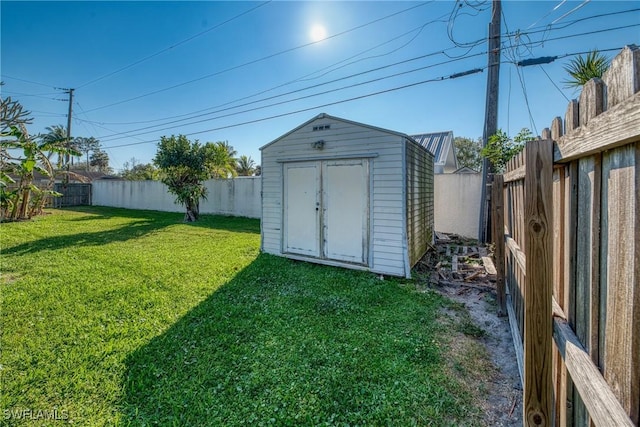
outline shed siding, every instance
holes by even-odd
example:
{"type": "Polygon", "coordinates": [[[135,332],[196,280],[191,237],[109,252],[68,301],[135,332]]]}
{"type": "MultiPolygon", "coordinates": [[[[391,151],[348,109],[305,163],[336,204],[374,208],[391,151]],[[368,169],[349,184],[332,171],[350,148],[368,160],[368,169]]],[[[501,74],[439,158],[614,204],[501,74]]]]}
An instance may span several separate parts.
{"type": "Polygon", "coordinates": [[[407,214],[407,231],[410,267],[414,266],[426,252],[433,239],[434,213],[434,156],[413,141],[406,140],[406,156],[407,214]]]}
{"type": "Polygon", "coordinates": [[[369,269],[374,272],[402,276],[406,275],[403,255],[404,247],[403,240],[404,222],[402,217],[403,191],[402,161],[403,157],[403,136],[325,117],[316,119],[304,126],[295,130],[262,149],[262,186],[263,196],[262,219],[262,251],[278,255],[282,254],[283,188],[282,163],[288,161],[303,161],[307,159],[369,157],[369,168],[371,176],[370,242],[371,252],[369,269]],[[324,148],[320,150],[312,148],[312,144],[320,140],[324,140],[324,148]],[[330,125],[330,130],[313,131],[313,126],[330,125]]]}

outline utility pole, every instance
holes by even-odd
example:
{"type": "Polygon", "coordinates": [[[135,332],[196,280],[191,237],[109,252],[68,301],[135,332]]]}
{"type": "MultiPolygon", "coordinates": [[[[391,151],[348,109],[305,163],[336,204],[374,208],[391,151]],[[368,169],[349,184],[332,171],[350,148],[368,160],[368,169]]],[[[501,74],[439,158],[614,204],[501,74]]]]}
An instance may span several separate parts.
{"type": "MultiPolygon", "coordinates": [[[[67,91],[69,98],[69,102],[67,124],[67,140],[66,144],[67,150],[70,150],[71,146],[71,133],[72,113],[73,97],[74,89],[70,87],[67,91]]],[[[66,172],[65,176],[64,181],[65,187],[69,181],[70,159],[70,153],[68,152],[65,155],[65,160],[67,174],[66,172]]]]}
{"type": "MultiPolygon", "coordinates": [[[[498,117],[499,74],[500,68],[501,34],[501,0],[492,0],[492,19],[489,25],[488,50],[488,68],[485,113],[485,118],[482,142],[484,148],[487,145],[488,139],[497,132],[498,117]]],[[[483,161],[481,199],[482,206],[480,210],[479,227],[479,241],[486,242],[490,240],[491,222],[489,192],[486,190],[489,183],[489,174],[494,172],[493,167],[486,157],[483,161]]]]}

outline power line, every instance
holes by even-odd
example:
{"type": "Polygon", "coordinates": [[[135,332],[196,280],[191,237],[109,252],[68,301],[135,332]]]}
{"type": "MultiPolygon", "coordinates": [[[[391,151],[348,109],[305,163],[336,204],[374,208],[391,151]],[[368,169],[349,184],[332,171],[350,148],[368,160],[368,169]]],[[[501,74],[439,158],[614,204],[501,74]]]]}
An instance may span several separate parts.
{"type": "Polygon", "coordinates": [[[562,6],[567,0],[561,0],[559,4],[558,4],[554,7],[542,17],[533,23],[528,27],[526,28],[530,28],[532,27],[536,24],[541,21],[554,12],[562,6]]]}
{"type": "Polygon", "coordinates": [[[3,78],[6,78],[18,81],[20,81],[28,83],[42,86],[50,88],[54,88],[52,87],[54,86],[46,84],[25,79],[21,78],[14,77],[4,74],[6,75],[2,75],[3,78]]]}
{"type": "Polygon", "coordinates": [[[130,64],[96,78],[77,87],[82,88],[133,67],[139,64],[177,47],[214,30],[245,15],[250,13],[259,8],[264,6],[273,0],[269,0],[230,18],[214,26],[189,37],[181,41],[159,51],[153,54],[149,55],[130,64]]]}
{"type": "MultiPolygon", "coordinates": [[[[487,52],[483,52],[462,58],[458,58],[397,73],[329,90],[257,107],[223,115],[187,123],[181,125],[189,125],[240,114],[296,101],[356,87],[408,74],[461,60],[470,58],[485,54],[487,52]]],[[[127,133],[148,129],[155,128],[169,124],[181,122],[199,117],[206,116],[274,99],[337,82],[393,66],[399,64],[397,63],[337,79],[303,88],[234,106],[194,116],[188,118],[175,120],[168,122],[136,129],[132,131],[117,133],[113,135],[107,135],[101,138],[108,138],[127,133]]],[[[171,126],[166,128],[158,129],[151,131],[138,134],[145,134],[157,131],[172,129],[179,126],[171,126]]],[[[114,138],[110,140],[121,139],[122,138],[114,138]]]]}
{"type": "MultiPolygon", "coordinates": [[[[420,81],[392,88],[344,99],[293,111],[247,121],[223,126],[194,132],[183,134],[189,136],[225,129],[261,122],[287,116],[340,104],[353,101],[367,98],[383,94],[414,87],[428,83],[452,79],[454,75],[449,75],[420,81]]],[[[123,144],[109,147],[112,148],[117,148],[148,143],[158,142],[156,139],[142,142],[123,144]]],[[[468,72],[461,73],[466,75],[483,71],[485,68],[476,68],[468,72]]]]}
{"type": "MultiPolygon", "coordinates": [[[[150,123],[158,121],[170,120],[176,118],[187,116],[222,107],[238,102],[243,101],[298,82],[312,80],[316,79],[350,65],[369,59],[385,56],[394,53],[408,45],[413,39],[407,43],[384,54],[376,55],[350,62],[341,66],[330,70],[316,77],[309,77],[318,73],[329,69],[343,63],[398,39],[418,30],[421,30],[429,24],[440,21],[441,16],[411,30],[352,56],[303,76],[267,89],[262,90],[256,93],[239,98],[214,106],[178,115],[141,121],[101,123],[115,125],[140,124],[150,123]]],[[[446,51],[455,48],[450,48],[430,54],[423,55],[407,60],[401,61],[390,65],[396,65],[424,58],[441,52],[447,56],[446,51]]],[[[354,75],[358,75],[386,68],[390,66],[385,66],[354,75]]]]}
{"type": "Polygon", "coordinates": [[[548,79],[552,84],[561,94],[565,99],[568,102],[570,102],[570,100],[564,93],[551,78],[542,65],[539,65],[540,70],[541,69],[548,79]]]}
{"type": "Polygon", "coordinates": [[[36,97],[44,99],[54,100],[54,98],[49,97],[53,95],[58,95],[58,93],[56,92],[46,93],[34,94],[30,94],[21,92],[17,92],[4,90],[3,93],[11,95],[23,96],[28,97],[36,97]]]}
{"type": "MultiPolygon", "coordinates": [[[[465,75],[478,72],[483,71],[483,67],[463,72],[426,80],[388,89],[345,99],[288,112],[246,121],[208,129],[184,134],[185,136],[189,136],[231,128],[270,120],[283,117],[297,114],[317,109],[362,99],[412,87],[433,82],[446,80],[454,78],[460,75],[465,75]]],[[[133,143],[122,144],[109,147],[110,149],[139,145],[157,142],[157,138],[133,143]]],[[[572,54],[565,54],[566,57],[572,54]]]]}
{"type": "MultiPolygon", "coordinates": [[[[410,61],[421,57],[417,57],[411,59],[392,64],[341,78],[289,92],[283,94],[257,100],[236,106],[220,110],[168,122],[136,129],[112,135],[104,136],[100,138],[110,138],[119,135],[164,126],[168,124],[181,122],[195,118],[226,111],[244,106],[269,100],[321,86],[327,84],[336,82],[375,71],[402,63],[410,61]]],[[[189,125],[248,112],[253,111],[302,99],[320,95],[364,84],[360,83],[354,85],[341,88],[322,93],[298,98],[292,100],[284,101],[260,107],[202,120],[183,124],[189,125]]],[[[415,69],[370,81],[369,82],[377,81],[395,76],[429,68],[438,65],[444,65],[458,59],[464,59],[473,57],[480,54],[475,54],[463,58],[459,58],[415,69]]],[[[590,34],[599,32],[590,31],[586,33],[567,35],[549,39],[549,41],[558,40],[590,34]]],[[[178,126],[172,126],[165,128],[157,129],[153,131],[169,130],[178,126]]],[[[423,57],[430,56],[439,52],[434,52],[421,56],[423,57]]],[[[144,132],[137,134],[147,134],[154,131],[144,132]]],[[[121,137],[110,139],[112,140],[121,139],[121,137]]],[[[600,30],[603,31],[609,31],[614,29],[600,30]]],[[[574,54],[566,54],[565,56],[576,55],[574,54]]],[[[501,51],[508,48],[502,47],[501,51]]],[[[640,24],[634,24],[635,27],[640,24]]]]}
{"type": "Polygon", "coordinates": [[[554,24],[559,21],[563,19],[567,16],[573,13],[581,8],[591,1],[592,0],[584,0],[583,3],[582,3],[570,11],[566,13],[552,22],[552,24],[554,24]]]}
{"type": "Polygon", "coordinates": [[[118,105],[152,95],[176,88],[212,77],[264,61],[284,54],[310,46],[330,39],[335,38],[360,29],[378,22],[385,20],[435,1],[435,0],[422,3],[369,22],[335,34],[327,37],[322,40],[311,42],[287,49],[253,60],[212,73],[184,82],[133,97],[102,106],[87,110],[89,112],[98,110],[118,105]]]}
{"type": "MultiPolygon", "coordinates": [[[[90,112],[118,105],[169,90],[211,77],[268,59],[299,49],[315,44],[320,42],[312,42],[291,48],[257,59],[213,73],[168,87],[160,89],[123,100],[86,110],[90,112]]],[[[553,30],[562,29],[579,22],[589,19],[623,13],[638,11],[640,8],[618,12],[612,12],[579,19],[568,23],[558,28],[547,28],[543,30],[531,31],[520,33],[519,32],[511,33],[507,32],[504,37],[510,37],[516,35],[520,36],[553,30]]],[[[430,2],[426,2],[400,11],[336,34],[328,37],[324,40],[340,36],[380,21],[397,15],[429,3],[430,2]]],[[[636,26],[639,24],[635,24],[628,26],[623,26],[597,31],[592,31],[575,35],[565,36],[566,37],[573,37],[601,32],[610,31],[636,26]]],[[[259,93],[258,95],[293,82],[301,80],[299,79],[293,81],[259,93]]],[[[484,39],[478,39],[473,47],[484,42],[484,39]]],[[[564,37],[546,39],[546,41],[558,40],[564,37]]],[[[252,95],[232,102],[243,100],[256,95],[252,95]]]]}

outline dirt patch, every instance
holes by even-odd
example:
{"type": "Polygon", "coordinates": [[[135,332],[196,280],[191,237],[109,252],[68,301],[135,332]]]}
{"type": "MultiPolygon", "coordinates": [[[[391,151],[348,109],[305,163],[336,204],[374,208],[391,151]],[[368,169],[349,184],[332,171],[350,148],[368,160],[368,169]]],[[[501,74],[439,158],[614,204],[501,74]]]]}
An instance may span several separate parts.
{"type": "Polygon", "coordinates": [[[442,320],[451,332],[448,345],[451,353],[450,371],[466,384],[475,404],[483,411],[479,416],[481,425],[504,426],[522,426],[522,389],[513,342],[507,317],[498,317],[495,286],[495,276],[487,273],[493,267],[483,265],[483,257],[488,256],[488,249],[470,240],[461,239],[454,235],[440,236],[446,239],[436,241],[435,250],[431,251],[420,261],[417,270],[425,289],[435,290],[454,302],[442,312],[442,320]]]}

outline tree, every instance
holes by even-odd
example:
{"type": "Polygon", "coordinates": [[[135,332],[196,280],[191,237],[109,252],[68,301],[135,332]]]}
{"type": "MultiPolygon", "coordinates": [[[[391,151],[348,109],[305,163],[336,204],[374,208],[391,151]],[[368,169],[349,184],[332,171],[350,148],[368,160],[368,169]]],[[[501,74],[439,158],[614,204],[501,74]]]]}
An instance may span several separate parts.
{"type": "Polygon", "coordinates": [[[570,78],[563,82],[567,88],[578,88],[584,86],[587,82],[593,78],[601,78],[606,70],[609,68],[609,61],[606,56],[596,50],[587,53],[586,57],[579,56],[569,61],[568,65],[564,67],[570,78]]]}
{"type": "Polygon", "coordinates": [[[55,177],[55,170],[49,160],[53,152],[65,153],[68,147],[58,143],[50,142],[43,138],[34,138],[29,135],[26,126],[32,121],[28,113],[19,102],[8,98],[1,98],[0,109],[0,218],[9,220],[28,219],[33,215],[41,210],[46,200],[47,195],[60,195],[52,190],[55,177]],[[42,189],[36,186],[33,182],[36,171],[50,178],[48,188],[42,189]]]}
{"type": "Polygon", "coordinates": [[[207,156],[209,162],[208,167],[211,172],[211,177],[226,179],[237,175],[236,166],[237,161],[235,157],[237,153],[235,149],[226,141],[217,141],[219,142],[205,144],[206,150],[208,151],[207,156]]]}
{"type": "Polygon", "coordinates": [[[25,125],[21,123],[16,126],[12,126],[9,131],[3,131],[0,146],[2,173],[2,185],[0,185],[0,193],[2,217],[12,220],[28,219],[41,211],[48,195],[58,196],[62,195],[52,190],[55,177],[55,170],[50,161],[51,153],[57,153],[61,155],[79,155],[79,153],[63,144],[49,141],[42,137],[33,138],[29,135],[25,125]],[[50,178],[48,187],[43,189],[38,187],[33,183],[35,171],[50,178]],[[6,184],[16,184],[12,176],[17,177],[17,188],[8,191],[6,184]],[[10,150],[15,151],[21,151],[23,154],[10,154],[10,150]]]}
{"type": "MultiPolygon", "coordinates": [[[[24,125],[32,123],[32,118],[29,117],[30,112],[24,109],[20,102],[14,100],[10,97],[5,98],[0,98],[0,135],[4,136],[8,136],[11,131],[11,128],[15,126],[24,125]]],[[[4,82],[0,82],[0,86],[4,86],[4,82]]]]}
{"type": "Polygon", "coordinates": [[[120,174],[121,177],[126,180],[157,180],[159,176],[159,172],[157,168],[151,163],[147,164],[142,164],[138,163],[137,159],[133,158],[129,161],[124,163],[123,170],[120,174]]]}
{"type": "Polygon", "coordinates": [[[186,207],[184,222],[195,222],[199,216],[199,200],[206,197],[206,189],[202,183],[212,175],[208,164],[212,150],[210,144],[202,145],[197,141],[191,142],[183,135],[174,136],[169,137],[162,136],[153,162],[161,170],[161,181],[168,186],[169,191],[176,196],[176,202],[186,207]]]}
{"type": "Polygon", "coordinates": [[[476,171],[480,171],[482,164],[482,158],[480,154],[481,148],[481,139],[475,140],[464,137],[456,137],[454,140],[454,144],[456,151],[456,155],[459,167],[467,167],[476,171]]]}
{"type": "Polygon", "coordinates": [[[94,152],[100,149],[100,141],[93,137],[76,137],[73,141],[74,147],[79,151],[85,154],[86,158],[86,166],[88,170],[90,164],[89,153],[94,152]]]}
{"type": "Polygon", "coordinates": [[[107,153],[99,149],[93,151],[92,155],[90,157],[89,165],[94,168],[99,172],[107,174],[112,172],[112,168],[109,165],[109,157],[107,153]]]}
{"type": "MultiPolygon", "coordinates": [[[[55,126],[46,127],[47,133],[42,136],[42,141],[52,145],[59,146],[66,146],[67,140],[67,135],[66,128],[62,125],[53,125],[55,126]]],[[[59,170],[62,168],[64,161],[63,162],[64,156],[60,153],[58,153],[58,160],[57,165],[59,170]]]]}
{"type": "Polygon", "coordinates": [[[493,135],[489,139],[486,146],[481,151],[481,155],[489,160],[492,164],[496,172],[500,173],[504,172],[506,165],[509,160],[523,149],[526,142],[534,139],[529,129],[523,128],[513,139],[509,138],[507,134],[500,129],[493,135]]]}
{"type": "Polygon", "coordinates": [[[237,160],[236,172],[240,176],[252,176],[255,171],[255,162],[250,156],[242,155],[237,160]]]}

